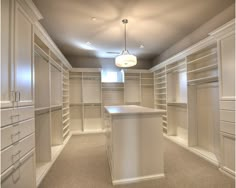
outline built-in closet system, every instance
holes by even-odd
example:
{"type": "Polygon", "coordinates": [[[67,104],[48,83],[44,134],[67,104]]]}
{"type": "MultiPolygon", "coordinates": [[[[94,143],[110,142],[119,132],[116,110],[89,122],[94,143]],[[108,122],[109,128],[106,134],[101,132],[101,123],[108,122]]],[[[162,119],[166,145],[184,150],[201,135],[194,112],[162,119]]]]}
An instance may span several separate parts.
{"type": "Polygon", "coordinates": [[[2,21],[1,44],[1,108],[1,158],[2,162],[1,173],[1,186],[4,188],[12,187],[23,188],[27,187],[32,188],[39,184],[48,171],[70,137],[69,130],[69,70],[71,67],[44,29],[38,22],[42,17],[32,2],[28,0],[3,0],[1,3],[1,17],[2,21]]]}
{"type": "Polygon", "coordinates": [[[163,115],[163,133],[165,137],[177,143],[211,162],[219,167],[221,171],[232,177],[235,177],[235,114],[235,52],[234,39],[235,32],[233,20],[209,34],[210,36],[180,53],[152,68],[151,71],[154,72],[154,83],[155,108],[167,109],[167,115],[163,115]]]}
{"type": "Polygon", "coordinates": [[[70,138],[71,133],[79,133],[102,132],[103,128],[104,105],[112,105],[131,104],[157,108],[166,109],[166,114],[163,115],[163,132],[165,137],[206,159],[219,167],[221,171],[232,177],[235,177],[235,43],[235,27],[234,20],[226,24],[209,34],[207,38],[192,46],[149,70],[124,70],[125,83],[101,83],[101,69],[73,69],[43,28],[38,22],[42,17],[31,0],[1,0],[1,21],[2,25],[1,44],[5,48],[1,48],[1,132],[1,184],[3,188],[14,187],[21,188],[38,186],[70,138]]]}
{"type": "Polygon", "coordinates": [[[125,83],[103,83],[101,80],[101,69],[72,69],[69,76],[70,80],[69,88],[70,94],[70,122],[71,131],[75,134],[87,133],[96,132],[102,132],[104,129],[103,125],[104,121],[103,120],[104,106],[111,105],[118,105],[131,104],[144,106],[149,107],[153,107],[153,97],[154,93],[153,88],[153,74],[148,71],[142,70],[125,70],[125,83]]]}

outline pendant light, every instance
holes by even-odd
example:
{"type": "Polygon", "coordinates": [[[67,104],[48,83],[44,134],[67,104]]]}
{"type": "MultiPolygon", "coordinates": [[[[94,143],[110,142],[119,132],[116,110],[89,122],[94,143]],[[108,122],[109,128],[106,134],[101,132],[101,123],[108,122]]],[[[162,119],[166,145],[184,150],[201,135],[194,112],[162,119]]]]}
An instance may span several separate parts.
{"type": "Polygon", "coordinates": [[[116,57],[115,62],[116,66],[121,67],[131,67],[136,65],[137,64],[137,60],[136,56],[130,54],[126,48],[126,25],[128,22],[128,20],[127,19],[123,19],[122,22],[123,23],[125,28],[124,31],[124,40],[125,48],[121,53],[120,55],[116,57]]]}

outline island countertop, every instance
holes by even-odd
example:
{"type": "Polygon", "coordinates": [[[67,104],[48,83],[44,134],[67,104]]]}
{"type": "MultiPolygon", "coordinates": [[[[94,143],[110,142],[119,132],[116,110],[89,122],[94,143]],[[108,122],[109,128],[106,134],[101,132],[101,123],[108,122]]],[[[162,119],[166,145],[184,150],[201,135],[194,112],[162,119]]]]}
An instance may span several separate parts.
{"type": "Polygon", "coordinates": [[[140,106],[134,105],[121,105],[117,106],[104,106],[104,107],[109,114],[111,115],[115,115],[130,114],[163,114],[167,111],[166,110],[158,109],[154,109],[140,106]]]}

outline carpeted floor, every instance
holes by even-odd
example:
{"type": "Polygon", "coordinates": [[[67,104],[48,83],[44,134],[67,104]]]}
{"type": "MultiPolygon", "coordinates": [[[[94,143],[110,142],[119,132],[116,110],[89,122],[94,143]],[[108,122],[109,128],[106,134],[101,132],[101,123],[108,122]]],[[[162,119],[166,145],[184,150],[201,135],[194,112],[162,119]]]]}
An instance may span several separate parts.
{"type": "MultiPolygon", "coordinates": [[[[110,173],[105,148],[105,139],[103,135],[88,135],[86,136],[73,136],[56,161],[51,169],[42,182],[39,188],[112,188],[110,173]]],[[[114,187],[121,188],[234,188],[234,181],[220,172],[217,168],[206,161],[191,153],[170,141],[165,139],[164,144],[165,151],[164,154],[165,173],[166,177],[162,179],[134,184],[124,185],[114,187]]]]}

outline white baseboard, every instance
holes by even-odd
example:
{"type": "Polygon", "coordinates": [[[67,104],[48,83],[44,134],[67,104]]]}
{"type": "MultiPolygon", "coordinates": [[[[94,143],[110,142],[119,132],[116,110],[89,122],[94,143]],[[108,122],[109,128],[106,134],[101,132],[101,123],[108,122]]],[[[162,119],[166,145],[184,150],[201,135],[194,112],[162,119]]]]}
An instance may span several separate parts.
{"type": "Polygon", "coordinates": [[[118,180],[114,180],[112,181],[113,185],[118,185],[127,184],[136,183],[144,181],[153,180],[163,178],[166,176],[163,174],[156,174],[154,175],[144,176],[140,177],[130,178],[118,180]]]}
{"type": "Polygon", "coordinates": [[[222,173],[235,180],[235,172],[234,172],[231,170],[227,168],[223,167],[219,168],[219,169],[222,173]]]}
{"type": "Polygon", "coordinates": [[[93,130],[91,131],[83,131],[85,132],[79,131],[71,131],[71,134],[74,135],[80,135],[95,134],[102,134],[106,132],[103,130],[93,130]]]}

